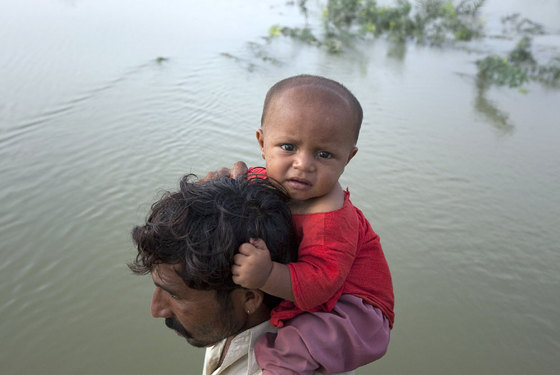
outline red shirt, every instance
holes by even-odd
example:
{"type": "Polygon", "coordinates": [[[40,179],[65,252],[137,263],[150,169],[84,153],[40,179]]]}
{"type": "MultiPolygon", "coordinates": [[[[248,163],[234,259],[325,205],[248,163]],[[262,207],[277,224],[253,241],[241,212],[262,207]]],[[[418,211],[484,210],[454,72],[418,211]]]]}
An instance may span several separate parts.
{"type": "MultiPolygon", "coordinates": [[[[379,237],[373,230],[370,224],[361,211],[352,204],[347,190],[343,207],[337,210],[323,213],[301,214],[292,216],[300,243],[298,251],[298,261],[289,264],[292,286],[295,302],[284,301],[271,312],[271,323],[279,327],[286,321],[304,312],[331,311],[342,294],[350,294],[360,297],[366,302],[380,309],[388,319],[391,327],[394,321],[394,299],[391,274],[379,241],[379,237]]],[[[250,170],[256,174],[265,174],[266,170],[259,168],[250,170]]]]}

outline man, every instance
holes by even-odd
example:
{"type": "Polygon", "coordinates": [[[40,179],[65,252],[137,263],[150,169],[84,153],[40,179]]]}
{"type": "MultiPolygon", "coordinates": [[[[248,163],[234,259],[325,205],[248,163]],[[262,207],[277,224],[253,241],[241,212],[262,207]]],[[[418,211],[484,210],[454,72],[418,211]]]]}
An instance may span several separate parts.
{"type": "MultiPolygon", "coordinates": [[[[269,322],[270,310],[279,303],[278,299],[259,290],[242,288],[232,282],[231,266],[240,244],[255,238],[262,238],[267,244],[272,258],[276,261],[285,263],[295,260],[297,249],[296,237],[292,225],[290,212],[286,205],[287,195],[265,180],[255,179],[220,177],[229,173],[215,174],[197,182],[191,174],[182,178],[178,192],[167,193],[158,201],[152,205],[150,214],[145,225],[135,227],[131,233],[138,250],[136,259],[128,265],[135,274],[151,274],[155,285],[152,300],[151,310],[153,317],[165,319],[165,324],[193,345],[206,348],[203,374],[261,374],[254,357],[253,348],[260,335],[276,330],[269,322]]],[[[260,243],[252,240],[258,248],[260,243]]]]}

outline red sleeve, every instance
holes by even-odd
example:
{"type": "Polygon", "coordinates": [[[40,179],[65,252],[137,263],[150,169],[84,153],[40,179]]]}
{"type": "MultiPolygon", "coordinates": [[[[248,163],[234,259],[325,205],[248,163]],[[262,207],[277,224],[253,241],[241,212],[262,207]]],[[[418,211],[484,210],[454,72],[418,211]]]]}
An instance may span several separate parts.
{"type": "Polygon", "coordinates": [[[293,292],[296,306],[302,310],[308,311],[322,304],[329,303],[324,309],[330,311],[342,292],[342,286],[345,281],[356,256],[358,237],[355,215],[349,215],[346,203],[342,209],[325,213],[302,215],[294,215],[294,221],[299,230],[301,241],[298,253],[298,261],[289,264],[293,292]]]}
{"type": "Polygon", "coordinates": [[[250,167],[248,170],[247,177],[249,180],[253,180],[257,178],[267,178],[267,173],[266,168],[260,167],[250,167]]]}

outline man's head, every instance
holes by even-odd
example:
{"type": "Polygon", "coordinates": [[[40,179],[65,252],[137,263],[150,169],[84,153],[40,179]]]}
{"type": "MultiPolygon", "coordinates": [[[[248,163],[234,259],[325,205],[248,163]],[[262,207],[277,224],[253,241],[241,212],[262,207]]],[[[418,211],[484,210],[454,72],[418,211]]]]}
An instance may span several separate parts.
{"type": "Polygon", "coordinates": [[[132,236],[138,250],[137,258],[129,266],[134,273],[141,274],[151,273],[155,286],[152,302],[152,316],[166,318],[166,325],[185,337],[194,346],[208,346],[246,329],[267,319],[271,303],[270,297],[257,290],[243,289],[232,282],[231,267],[239,246],[251,238],[262,238],[267,243],[272,259],[279,262],[286,263],[295,259],[297,247],[285,194],[264,180],[254,180],[223,178],[202,182],[195,182],[190,174],[181,180],[179,191],[165,194],[160,200],[153,204],[146,224],[133,229],[132,236]]]}

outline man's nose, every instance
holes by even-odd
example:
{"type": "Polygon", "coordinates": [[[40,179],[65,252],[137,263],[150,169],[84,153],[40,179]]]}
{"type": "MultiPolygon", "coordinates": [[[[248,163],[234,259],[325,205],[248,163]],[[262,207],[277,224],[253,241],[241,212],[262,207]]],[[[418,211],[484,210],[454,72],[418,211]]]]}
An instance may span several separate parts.
{"type": "Polygon", "coordinates": [[[166,318],[171,316],[171,311],[170,311],[166,296],[160,288],[156,287],[153,293],[151,307],[151,313],[154,318],[166,318]]]}

